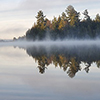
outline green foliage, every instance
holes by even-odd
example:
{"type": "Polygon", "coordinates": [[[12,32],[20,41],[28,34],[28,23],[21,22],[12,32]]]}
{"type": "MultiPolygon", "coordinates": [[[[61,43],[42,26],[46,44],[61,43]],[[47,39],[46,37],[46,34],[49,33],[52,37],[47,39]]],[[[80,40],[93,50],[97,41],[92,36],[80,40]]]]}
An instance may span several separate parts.
{"type": "Polygon", "coordinates": [[[87,8],[83,13],[85,20],[90,21],[91,20],[89,15],[88,14],[87,8]]]}
{"type": "Polygon", "coordinates": [[[75,26],[80,20],[79,18],[80,14],[81,13],[79,13],[75,10],[73,6],[69,5],[66,10],[66,12],[68,16],[69,17],[67,17],[69,21],[71,26],[75,26]]]}
{"type": "Polygon", "coordinates": [[[83,13],[84,17],[83,21],[82,18],[80,21],[80,12],[77,12],[74,8],[74,7],[70,5],[66,8],[65,12],[62,13],[61,16],[57,17],[55,17],[51,20],[47,19],[45,15],[44,17],[43,11],[40,10],[37,15],[36,18],[37,18],[37,22],[35,23],[33,27],[26,32],[26,39],[31,40],[29,39],[34,40],[38,39],[41,40],[43,40],[46,36],[48,32],[48,36],[49,35],[51,39],[56,40],[58,38],[62,39],[67,38],[93,38],[93,39],[97,37],[98,36],[100,36],[100,15],[98,14],[96,15],[95,20],[93,20],[91,19],[87,10],[87,8],[83,13]]]}
{"type": "Polygon", "coordinates": [[[37,21],[37,27],[41,29],[45,29],[45,19],[43,19],[47,16],[44,16],[43,11],[40,10],[38,13],[37,17],[36,15],[37,21]]]}

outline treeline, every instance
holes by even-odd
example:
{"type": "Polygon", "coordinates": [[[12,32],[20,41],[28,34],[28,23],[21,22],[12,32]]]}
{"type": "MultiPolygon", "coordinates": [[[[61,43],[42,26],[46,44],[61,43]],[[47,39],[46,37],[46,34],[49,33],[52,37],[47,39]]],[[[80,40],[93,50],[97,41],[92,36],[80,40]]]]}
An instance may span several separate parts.
{"type": "Polygon", "coordinates": [[[37,40],[42,40],[48,37],[49,38],[55,40],[59,38],[59,39],[72,38],[91,38],[93,39],[100,36],[100,16],[98,13],[95,18],[96,19],[91,19],[91,18],[88,13],[87,9],[83,12],[84,18],[82,19],[80,19],[80,12],[77,12],[74,8],[74,7],[70,5],[66,8],[65,12],[64,12],[58,17],[54,17],[53,20],[51,20],[47,19],[45,15],[44,16],[43,11],[39,11],[36,17],[38,22],[34,23],[33,27],[26,32],[26,39],[29,40],[34,40],[39,39],[37,40]]]}

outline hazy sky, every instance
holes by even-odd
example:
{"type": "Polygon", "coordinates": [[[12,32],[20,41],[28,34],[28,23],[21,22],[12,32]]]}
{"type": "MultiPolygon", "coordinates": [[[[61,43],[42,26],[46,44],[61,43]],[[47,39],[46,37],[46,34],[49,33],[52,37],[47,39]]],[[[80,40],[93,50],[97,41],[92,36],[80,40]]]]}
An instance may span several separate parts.
{"type": "Polygon", "coordinates": [[[62,12],[66,9],[68,5],[72,5],[77,11],[82,13],[85,9],[88,9],[89,13],[89,15],[93,18],[95,18],[95,16],[98,12],[100,15],[100,0],[40,0],[42,1],[38,0],[0,0],[0,31],[0,39],[11,39],[15,36],[16,37],[24,35],[27,30],[31,27],[36,20],[35,17],[36,16],[38,11],[41,10],[43,10],[44,14],[48,17],[47,18],[51,19],[55,16],[61,15],[62,12]]]}

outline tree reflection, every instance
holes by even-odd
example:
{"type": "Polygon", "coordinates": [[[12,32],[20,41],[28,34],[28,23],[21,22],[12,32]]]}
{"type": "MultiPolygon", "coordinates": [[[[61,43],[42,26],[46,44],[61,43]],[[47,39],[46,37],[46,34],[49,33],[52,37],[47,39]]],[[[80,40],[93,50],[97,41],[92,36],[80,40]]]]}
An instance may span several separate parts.
{"type": "Polygon", "coordinates": [[[86,64],[84,70],[88,73],[92,63],[95,62],[98,68],[100,68],[100,52],[99,54],[100,48],[96,46],[69,46],[65,47],[67,46],[57,46],[53,45],[55,46],[36,46],[28,47],[27,46],[26,51],[28,55],[33,57],[34,58],[37,63],[38,61],[38,67],[39,71],[41,74],[45,73],[45,71],[50,64],[54,64],[56,68],[57,67],[59,67],[64,70],[63,71],[67,73],[69,77],[73,78],[77,72],[81,70],[81,62],[85,62],[83,63],[86,64]]]}

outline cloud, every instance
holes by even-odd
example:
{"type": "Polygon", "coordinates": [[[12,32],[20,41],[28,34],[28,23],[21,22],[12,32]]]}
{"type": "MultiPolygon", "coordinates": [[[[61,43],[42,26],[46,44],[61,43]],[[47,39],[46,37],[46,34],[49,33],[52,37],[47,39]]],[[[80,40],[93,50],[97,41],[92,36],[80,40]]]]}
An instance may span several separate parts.
{"type": "Polygon", "coordinates": [[[64,11],[64,8],[71,4],[74,4],[75,2],[75,4],[80,2],[80,0],[76,0],[72,1],[68,0],[41,0],[43,1],[37,0],[24,0],[20,3],[19,7],[20,9],[27,10],[34,10],[32,11],[36,10],[34,11],[41,9],[46,10],[44,11],[58,10],[58,11],[63,8],[64,11]]]}
{"type": "Polygon", "coordinates": [[[12,11],[10,10],[14,10],[18,7],[19,1],[20,0],[16,1],[18,0],[5,0],[7,1],[3,0],[0,0],[0,12],[10,11],[8,10],[12,11]]]}
{"type": "Polygon", "coordinates": [[[32,20],[25,20],[19,19],[21,20],[17,19],[19,20],[10,20],[6,21],[8,20],[2,21],[1,20],[0,27],[1,25],[0,32],[0,39],[12,39],[13,37],[17,37],[25,35],[27,30],[29,29],[27,28],[31,28],[32,24],[32,20]]]}
{"type": "Polygon", "coordinates": [[[73,5],[77,11],[81,12],[85,10],[86,9],[90,9],[88,10],[94,9],[98,9],[99,7],[99,3],[100,1],[98,0],[40,0],[42,1],[38,0],[13,0],[15,1],[11,0],[6,0],[5,2],[2,0],[0,2],[0,11],[3,12],[5,11],[10,12],[8,11],[16,12],[18,11],[27,12],[27,15],[29,15],[31,11],[31,15],[33,13],[35,17],[36,13],[40,10],[44,10],[42,11],[47,15],[51,17],[60,15],[67,7],[69,5],[73,5]]]}
{"type": "Polygon", "coordinates": [[[21,5],[20,3],[20,8],[24,9],[24,10],[28,9],[27,10],[42,9],[50,9],[59,8],[60,10],[59,6],[60,7],[67,5],[65,6],[75,4],[81,4],[81,6],[83,2],[84,3],[91,2],[89,3],[93,2],[97,3],[96,2],[100,0],[72,0],[74,1],[68,0],[41,0],[43,1],[37,0],[22,0],[21,5]]]}
{"type": "Polygon", "coordinates": [[[77,0],[72,1],[68,0],[41,0],[43,1],[37,0],[22,0],[22,1],[19,6],[19,9],[26,10],[34,10],[32,11],[36,10],[34,11],[41,9],[42,9],[46,11],[56,10],[60,11],[59,10],[66,7],[71,4],[78,3],[81,1],[77,0]]]}
{"type": "Polygon", "coordinates": [[[31,28],[31,27],[33,23],[33,20],[35,23],[36,19],[35,16],[36,16],[38,11],[41,10],[43,10],[44,14],[48,18],[52,20],[53,18],[53,16],[57,16],[57,17],[66,9],[68,5],[70,5],[74,6],[74,7],[77,11],[82,13],[85,9],[88,9],[90,17],[92,15],[94,19],[94,17],[98,12],[99,14],[100,9],[99,8],[100,0],[40,0],[42,1],[38,0],[0,0],[0,27],[1,25],[0,34],[0,38],[12,38],[14,35],[18,37],[19,34],[19,36],[21,35],[26,33],[24,32],[28,29],[26,28],[31,28]],[[25,22],[24,23],[22,22],[23,18],[25,22]],[[15,22],[12,21],[14,20],[15,22]],[[29,20],[31,21],[28,21],[29,20]]]}
{"type": "Polygon", "coordinates": [[[22,27],[18,27],[18,25],[15,29],[15,27],[8,27],[4,29],[0,30],[0,39],[13,39],[13,37],[17,37],[22,36],[25,34],[25,29],[27,32],[26,28],[22,27]]]}
{"type": "MultiPolygon", "coordinates": [[[[18,8],[18,9],[23,10],[28,12],[32,11],[36,13],[37,12],[40,10],[43,10],[43,12],[50,16],[50,15],[53,16],[57,16],[61,14],[66,9],[68,5],[70,5],[74,6],[74,7],[77,11],[82,12],[86,9],[92,10],[94,9],[98,9],[99,5],[100,0],[99,2],[99,0],[72,0],[74,1],[70,0],[41,0],[43,1],[37,0],[22,0],[20,3],[19,7],[18,8]]],[[[94,14],[89,14],[91,15],[95,14],[93,13],[94,14]]],[[[95,11],[96,13],[96,10],[95,11]]]]}

